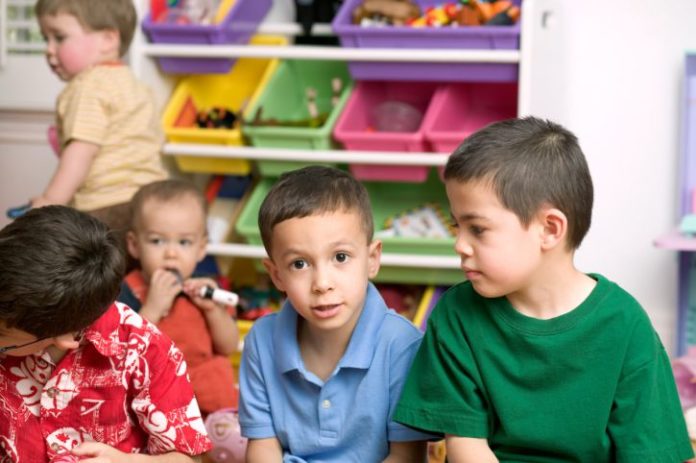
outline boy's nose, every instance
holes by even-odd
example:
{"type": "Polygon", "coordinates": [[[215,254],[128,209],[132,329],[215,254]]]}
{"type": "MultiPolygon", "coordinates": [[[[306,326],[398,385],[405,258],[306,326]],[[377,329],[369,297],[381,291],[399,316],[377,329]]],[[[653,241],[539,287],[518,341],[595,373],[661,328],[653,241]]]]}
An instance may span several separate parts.
{"type": "Polygon", "coordinates": [[[176,257],[178,253],[178,250],[176,244],[172,243],[170,243],[166,245],[165,250],[165,256],[169,258],[176,257]]]}
{"type": "Polygon", "coordinates": [[[320,267],[316,267],[314,273],[312,289],[314,293],[323,293],[332,289],[333,289],[333,285],[331,276],[329,271],[320,267]]]}
{"type": "Polygon", "coordinates": [[[456,253],[461,256],[471,256],[473,253],[473,249],[471,245],[464,238],[460,233],[456,239],[454,248],[456,253]]]}

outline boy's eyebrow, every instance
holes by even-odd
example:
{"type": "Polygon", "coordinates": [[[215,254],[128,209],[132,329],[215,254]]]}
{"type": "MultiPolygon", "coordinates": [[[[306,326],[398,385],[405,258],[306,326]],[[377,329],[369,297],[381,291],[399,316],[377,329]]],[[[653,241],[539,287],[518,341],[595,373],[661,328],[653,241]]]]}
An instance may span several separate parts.
{"type": "Polygon", "coordinates": [[[487,218],[486,217],[479,214],[473,213],[464,213],[457,217],[452,213],[450,213],[451,218],[454,220],[466,221],[477,220],[487,220],[487,218]]]}

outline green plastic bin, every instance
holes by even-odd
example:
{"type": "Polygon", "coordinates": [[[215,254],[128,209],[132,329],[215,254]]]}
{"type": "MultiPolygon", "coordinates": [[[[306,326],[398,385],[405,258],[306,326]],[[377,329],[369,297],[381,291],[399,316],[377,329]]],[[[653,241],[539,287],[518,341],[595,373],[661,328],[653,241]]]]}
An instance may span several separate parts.
{"type": "MultiPolygon", "coordinates": [[[[282,61],[259,96],[246,111],[242,131],[253,146],[264,147],[315,150],[330,150],[338,147],[332,135],[334,125],[345,104],[352,89],[353,85],[345,62],[338,62],[314,60],[289,60],[282,61]],[[261,120],[274,119],[281,121],[296,121],[310,118],[306,97],[307,88],[315,88],[317,96],[315,101],[319,114],[328,114],[327,119],[322,126],[314,128],[305,127],[267,126],[250,125],[261,107],[261,120]],[[332,82],[333,78],[341,78],[342,87],[338,95],[333,95],[332,82]]],[[[277,177],[284,172],[302,167],[310,163],[294,161],[258,161],[257,164],[260,175],[277,177]]]]}
{"type": "MultiPolygon", "coordinates": [[[[427,203],[440,203],[445,211],[449,210],[444,187],[435,172],[431,172],[428,181],[416,184],[412,183],[382,182],[364,183],[371,198],[376,232],[382,229],[388,218],[402,212],[427,203]]],[[[466,279],[460,269],[446,269],[391,267],[382,266],[375,281],[421,284],[454,284],[466,279]]],[[[383,253],[397,253],[423,255],[454,256],[454,238],[440,239],[396,237],[381,238],[383,245],[383,253]]],[[[236,223],[236,232],[244,237],[249,244],[262,245],[260,232],[257,224],[259,207],[276,179],[271,178],[264,178],[257,184],[236,223]]]]}

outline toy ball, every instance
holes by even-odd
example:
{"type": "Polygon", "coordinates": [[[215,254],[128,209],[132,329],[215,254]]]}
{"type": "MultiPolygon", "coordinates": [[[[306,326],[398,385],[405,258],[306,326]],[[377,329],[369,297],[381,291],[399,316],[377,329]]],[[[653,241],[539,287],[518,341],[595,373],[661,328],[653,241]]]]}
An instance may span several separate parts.
{"type": "Polygon", "coordinates": [[[215,463],[243,463],[245,459],[245,455],[247,444],[247,438],[242,437],[237,411],[231,408],[227,408],[211,413],[205,420],[205,424],[209,437],[213,444],[213,448],[208,455],[215,463]]]}

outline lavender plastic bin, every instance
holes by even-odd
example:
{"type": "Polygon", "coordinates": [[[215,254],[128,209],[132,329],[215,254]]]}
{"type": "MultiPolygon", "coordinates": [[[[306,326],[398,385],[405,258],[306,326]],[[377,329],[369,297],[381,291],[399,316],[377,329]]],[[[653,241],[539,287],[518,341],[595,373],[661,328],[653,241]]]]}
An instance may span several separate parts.
{"type": "MultiPolygon", "coordinates": [[[[185,25],[153,22],[149,13],[142,23],[143,30],[152,43],[175,44],[238,44],[247,43],[251,35],[255,33],[259,23],[264,18],[271,6],[273,0],[237,0],[231,8],[224,20],[216,25],[185,25]]],[[[158,61],[163,72],[175,74],[189,74],[228,73],[237,58],[187,58],[159,57],[158,61]]]]}
{"type": "MultiPolygon", "coordinates": [[[[431,82],[408,82],[362,81],[357,84],[350,96],[334,128],[334,138],[342,143],[346,149],[360,151],[400,151],[407,157],[409,152],[422,152],[430,150],[425,138],[423,122],[438,84],[431,82]],[[398,101],[408,103],[424,114],[419,127],[415,132],[387,132],[375,131],[372,127],[372,116],[374,108],[386,101],[398,101]]],[[[360,180],[412,182],[423,182],[427,179],[429,168],[424,166],[373,165],[352,164],[349,167],[353,175],[360,180]]]]}
{"type": "MultiPolygon", "coordinates": [[[[345,0],[332,22],[332,26],[342,46],[350,48],[403,48],[426,49],[519,49],[520,22],[510,26],[488,26],[430,27],[416,28],[405,26],[363,27],[352,23],[352,12],[364,0],[345,0]]],[[[372,80],[444,81],[469,81],[516,82],[518,78],[518,65],[503,63],[432,63],[386,62],[349,62],[349,69],[353,79],[372,80]]],[[[430,6],[440,6],[443,0],[415,0],[423,8],[430,6]]],[[[522,0],[516,0],[512,3],[520,5],[522,0]]]]}

